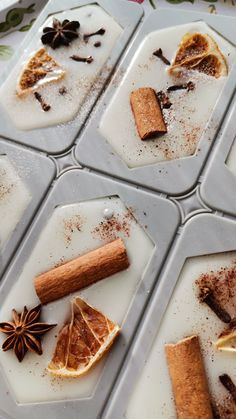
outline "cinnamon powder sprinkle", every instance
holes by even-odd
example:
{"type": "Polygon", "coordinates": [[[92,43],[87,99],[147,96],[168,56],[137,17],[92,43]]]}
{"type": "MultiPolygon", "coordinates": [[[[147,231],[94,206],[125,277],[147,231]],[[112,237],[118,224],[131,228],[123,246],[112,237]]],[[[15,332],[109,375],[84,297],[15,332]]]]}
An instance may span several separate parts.
{"type": "Polygon", "coordinates": [[[10,194],[14,186],[14,184],[13,183],[6,185],[0,183],[0,200],[5,198],[8,194],[10,194]]]}
{"type": "Polygon", "coordinates": [[[119,237],[119,233],[123,233],[124,236],[129,237],[130,235],[130,230],[132,221],[136,221],[134,217],[131,209],[128,209],[123,215],[117,214],[111,218],[100,222],[91,232],[94,237],[103,240],[110,241],[114,240],[119,237]]]}
{"type": "Polygon", "coordinates": [[[78,214],[77,214],[68,219],[66,219],[63,221],[64,227],[64,234],[65,240],[68,246],[70,243],[72,238],[72,234],[76,231],[81,231],[81,226],[82,228],[83,222],[82,217],[78,214]]]}
{"type": "Polygon", "coordinates": [[[227,396],[221,401],[217,401],[215,405],[214,414],[214,419],[235,419],[236,417],[236,405],[233,401],[231,397],[232,396],[227,396]]]}

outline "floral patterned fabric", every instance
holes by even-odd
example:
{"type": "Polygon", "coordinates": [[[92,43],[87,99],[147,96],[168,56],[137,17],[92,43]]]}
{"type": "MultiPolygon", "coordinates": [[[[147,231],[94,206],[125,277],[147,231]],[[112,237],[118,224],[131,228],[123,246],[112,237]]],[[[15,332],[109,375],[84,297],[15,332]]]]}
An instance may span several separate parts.
{"type": "Polygon", "coordinates": [[[130,0],[138,3],[143,5],[144,9],[147,11],[149,8],[168,7],[171,5],[182,9],[195,10],[207,12],[212,13],[216,13],[233,16],[232,15],[236,16],[236,0],[130,0]]]}

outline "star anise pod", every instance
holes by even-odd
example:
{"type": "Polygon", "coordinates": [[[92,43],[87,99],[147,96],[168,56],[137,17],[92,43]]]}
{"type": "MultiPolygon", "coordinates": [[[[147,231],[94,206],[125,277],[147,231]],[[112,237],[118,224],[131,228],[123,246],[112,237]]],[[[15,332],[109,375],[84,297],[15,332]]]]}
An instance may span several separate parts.
{"type": "Polygon", "coordinates": [[[63,45],[68,46],[72,40],[78,38],[77,30],[78,30],[81,24],[77,21],[70,21],[66,19],[61,22],[58,19],[54,18],[52,27],[47,27],[43,28],[43,34],[41,38],[42,43],[50,46],[55,49],[63,45]]]}
{"type": "Polygon", "coordinates": [[[0,323],[0,331],[8,335],[2,346],[3,351],[14,350],[15,354],[20,362],[22,361],[24,357],[28,350],[36,353],[40,356],[42,354],[41,337],[43,335],[57,325],[55,324],[50,325],[46,323],[39,322],[41,311],[41,305],[38,305],[30,310],[29,311],[25,305],[23,312],[19,314],[14,308],[12,311],[12,321],[0,323]]]}

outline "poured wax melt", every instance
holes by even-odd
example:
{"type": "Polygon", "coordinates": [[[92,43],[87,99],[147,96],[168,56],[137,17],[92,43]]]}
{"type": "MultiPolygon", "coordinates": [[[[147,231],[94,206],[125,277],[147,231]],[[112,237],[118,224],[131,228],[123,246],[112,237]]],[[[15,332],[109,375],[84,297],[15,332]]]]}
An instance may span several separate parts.
{"type": "Polygon", "coordinates": [[[229,73],[235,58],[235,48],[228,42],[203,22],[196,22],[164,29],[150,33],[143,41],[136,52],[124,77],[117,89],[115,94],[103,115],[99,128],[101,133],[127,165],[128,167],[133,168],[193,155],[196,150],[198,142],[211,115],[215,104],[224,84],[228,76],[222,76],[217,79],[198,71],[190,70],[180,79],[171,77],[169,71],[170,66],[152,53],[161,48],[165,57],[171,61],[174,59],[179,44],[184,34],[198,32],[210,35],[216,42],[227,61],[229,73]],[[134,118],[130,104],[130,94],[137,89],[145,87],[151,88],[158,92],[166,92],[169,86],[180,83],[186,83],[190,81],[194,82],[194,89],[190,90],[186,89],[167,92],[171,106],[163,110],[164,118],[167,125],[167,133],[144,142],[140,140],[136,127],[134,118]]]}
{"type": "MultiPolygon", "coordinates": [[[[39,302],[34,289],[33,281],[36,276],[72,259],[100,247],[118,237],[122,238],[126,247],[130,265],[128,269],[104,279],[93,285],[50,304],[43,306],[42,313],[42,320],[50,324],[58,323],[56,328],[42,338],[43,353],[40,357],[29,352],[25,357],[23,362],[19,364],[11,350],[5,353],[0,350],[0,362],[18,403],[60,400],[87,397],[92,393],[97,382],[104,364],[101,360],[92,371],[79,379],[53,379],[49,373],[45,373],[45,369],[52,358],[57,340],[57,335],[70,313],[70,302],[73,297],[79,296],[102,312],[110,319],[122,328],[122,324],[132,298],[153,250],[153,244],[119,198],[103,198],[56,208],[40,235],[37,243],[7,296],[0,310],[0,321],[5,321],[11,318],[11,308],[21,311],[25,303],[29,309],[39,302]],[[105,220],[103,216],[103,208],[109,208],[114,214],[112,220],[105,220]]],[[[2,344],[5,337],[1,334],[0,339],[2,344]]]]}
{"type": "Polygon", "coordinates": [[[2,248],[17,225],[31,198],[29,193],[22,181],[11,164],[9,160],[6,156],[0,156],[0,219],[2,220],[1,224],[0,233],[0,249],[2,248]]]}
{"type": "Polygon", "coordinates": [[[26,130],[54,125],[64,123],[73,119],[80,109],[83,104],[95,81],[97,81],[102,69],[105,69],[105,65],[115,43],[122,31],[121,27],[101,8],[95,5],[89,5],[56,14],[48,18],[41,29],[35,36],[22,60],[19,61],[0,90],[0,101],[2,105],[10,115],[14,124],[17,128],[26,130]],[[26,96],[20,97],[16,95],[17,83],[22,72],[33,55],[39,51],[43,46],[49,55],[58,64],[58,70],[54,77],[48,73],[47,77],[40,80],[37,86],[37,91],[42,97],[44,102],[50,106],[50,112],[44,112],[33,93],[26,96]],[[40,39],[43,28],[48,26],[52,26],[53,18],[63,21],[64,19],[80,21],[80,26],[78,32],[79,36],[68,46],[64,46],[54,49],[47,45],[43,45],[40,39]],[[85,62],[78,62],[69,57],[78,55],[82,57],[92,56],[93,60],[90,64],[85,62]],[[101,28],[105,28],[105,32],[84,40],[83,35],[94,32],[101,28]],[[93,47],[94,42],[102,39],[102,44],[100,48],[93,47]],[[64,94],[59,93],[63,88],[64,94]],[[47,79],[48,83],[43,83],[47,79]],[[60,75],[64,74],[63,79],[60,75]]]}
{"type": "Polygon", "coordinates": [[[178,279],[177,285],[170,301],[146,363],[142,371],[131,397],[126,414],[126,419],[134,419],[138,417],[142,417],[142,419],[175,419],[176,415],[171,384],[164,348],[166,343],[175,343],[187,336],[198,335],[200,338],[203,356],[209,381],[210,391],[214,399],[220,402],[222,400],[223,388],[218,378],[223,372],[235,377],[236,370],[235,363],[235,356],[231,353],[223,354],[216,350],[212,343],[223,330],[225,326],[205,303],[199,303],[196,282],[201,274],[220,270],[225,267],[230,267],[235,266],[236,256],[236,252],[206,256],[202,256],[188,259],[185,264],[178,279]]]}

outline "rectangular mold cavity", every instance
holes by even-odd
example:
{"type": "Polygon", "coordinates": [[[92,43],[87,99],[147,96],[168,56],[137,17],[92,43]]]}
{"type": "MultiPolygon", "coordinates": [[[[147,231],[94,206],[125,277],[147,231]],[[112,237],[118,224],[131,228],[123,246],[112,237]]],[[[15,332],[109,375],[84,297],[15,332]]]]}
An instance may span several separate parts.
{"type": "MultiPolygon", "coordinates": [[[[127,89],[135,88],[147,85],[147,81],[140,74],[145,67],[143,62],[140,70],[137,66],[134,74],[138,81],[133,82],[129,76],[129,69],[134,57],[144,38],[152,36],[151,32],[155,31],[168,30],[173,31],[172,26],[177,31],[183,31],[184,25],[190,24],[193,29],[202,25],[200,21],[204,21],[208,28],[215,30],[217,41],[219,34],[229,41],[228,45],[235,50],[232,45],[235,40],[235,30],[234,19],[220,16],[214,16],[202,13],[160,9],[150,14],[140,28],[138,34],[120,65],[103,98],[78,141],[76,149],[76,158],[81,164],[103,172],[168,194],[175,195],[186,193],[196,182],[210,149],[235,89],[236,64],[234,59],[232,63],[232,68],[221,92],[213,107],[213,111],[206,125],[205,131],[198,142],[196,152],[192,156],[180,158],[173,160],[156,162],[149,156],[149,165],[131,168],[115,150],[102,133],[100,125],[103,118],[109,110],[109,104],[115,104],[117,93],[117,87],[127,89]]],[[[154,82],[154,72],[148,69],[147,73],[150,78],[150,84],[158,88],[154,82]]],[[[138,139],[140,143],[140,154],[144,155],[146,145],[138,139]]],[[[131,126],[128,116],[125,122],[125,132],[128,132],[131,126]]],[[[125,93],[121,91],[122,106],[129,100],[124,98],[125,93]]],[[[125,136],[124,132],[121,140],[125,143],[125,136]]],[[[170,51],[168,44],[163,50],[170,51]]],[[[189,130],[190,138],[193,130],[189,130]]],[[[130,155],[134,160],[134,156],[130,151],[130,155]]],[[[135,151],[138,157],[138,147],[135,151]]],[[[113,132],[117,132],[116,126],[113,132]]],[[[154,147],[154,141],[150,147],[154,147]]],[[[127,146],[124,144],[125,151],[127,146]]],[[[156,48],[161,46],[157,44],[156,48]]],[[[132,145],[134,140],[132,136],[132,145]]]]}
{"type": "MultiPolygon", "coordinates": [[[[211,340],[215,341],[226,325],[218,318],[208,306],[198,301],[196,281],[203,273],[213,274],[226,266],[235,272],[236,250],[236,223],[218,216],[203,214],[195,217],[184,225],[182,233],[161,274],[134,340],[106,407],[102,415],[103,419],[117,419],[123,417],[127,419],[135,419],[138,413],[144,419],[153,419],[157,417],[161,419],[176,417],[172,390],[164,350],[164,344],[176,342],[188,336],[199,334],[210,387],[214,397],[219,397],[218,401],[222,402],[222,398],[227,398],[227,392],[217,379],[220,374],[227,373],[234,379],[232,365],[234,355],[226,352],[217,352],[211,345],[211,340]]],[[[225,274],[221,272],[219,281],[225,274]]]]}
{"type": "Polygon", "coordinates": [[[47,191],[56,173],[56,167],[50,159],[42,155],[10,143],[1,139],[0,148],[0,214],[2,226],[0,236],[1,241],[0,246],[0,277],[7,266],[23,235],[26,229],[47,191]]]}
{"type": "MultiPolygon", "coordinates": [[[[83,378],[67,383],[63,391],[63,381],[50,381],[48,376],[38,378],[37,386],[45,384],[47,395],[42,391],[40,400],[33,402],[35,395],[35,381],[39,375],[38,366],[34,368],[34,376],[29,376],[34,364],[42,361],[31,354],[22,364],[15,364],[15,377],[9,370],[10,363],[14,361],[9,352],[0,354],[1,374],[0,381],[1,399],[1,407],[8,415],[22,419],[33,414],[36,419],[46,415],[52,419],[63,418],[65,413],[71,418],[77,418],[79,410],[81,419],[98,417],[111,390],[116,376],[119,370],[142,312],[151,292],[179,223],[179,214],[176,206],[171,202],[161,197],[79,169],[73,169],[62,175],[56,182],[48,198],[44,203],[9,271],[5,276],[1,291],[1,320],[10,314],[11,307],[20,291],[24,288],[24,304],[32,307],[38,300],[33,287],[33,278],[38,273],[51,268],[58,262],[63,262],[99,246],[121,235],[126,245],[131,265],[127,270],[97,283],[76,294],[82,295],[88,303],[94,305],[112,320],[121,324],[122,328],[120,336],[112,348],[106,360],[101,361],[94,370],[90,372],[83,378]],[[21,394],[19,383],[24,379],[24,393],[26,387],[32,386],[28,400],[21,394]],[[113,228],[109,220],[104,219],[104,209],[112,210],[113,228]],[[4,367],[4,356],[7,363],[4,367]],[[14,379],[14,386],[10,385],[14,379]],[[16,399],[22,403],[17,404],[16,399]],[[5,396],[7,390],[9,395],[5,396]]],[[[51,323],[56,320],[59,330],[65,320],[65,314],[69,309],[70,296],[43,307],[44,319],[51,323]]],[[[43,362],[50,360],[55,346],[56,336],[53,332],[43,343],[43,362]],[[53,340],[53,346],[47,347],[48,338],[53,340]]],[[[20,311],[21,301],[16,308],[20,311]]]]}
{"type": "MultiPolygon", "coordinates": [[[[57,0],[48,2],[19,49],[7,67],[1,79],[1,96],[4,97],[4,92],[8,94],[7,99],[1,106],[1,112],[0,121],[1,125],[0,134],[7,138],[52,154],[57,154],[66,150],[71,146],[105,85],[108,77],[133,33],[142,15],[142,8],[134,3],[111,0],[99,0],[95,2],[88,0],[69,0],[66,5],[66,11],[64,0],[57,0]],[[15,84],[22,70],[22,63],[29,61],[29,53],[35,52],[44,46],[40,41],[42,29],[47,18],[57,13],[62,13],[62,20],[68,18],[73,19],[74,13],[81,17],[81,31],[89,32],[90,24],[94,32],[98,29],[94,20],[93,25],[88,23],[88,19],[96,13],[101,15],[98,24],[104,16],[104,27],[108,28],[103,37],[96,36],[87,43],[82,39],[75,40],[73,44],[81,42],[80,53],[84,56],[90,54],[95,58],[91,64],[76,62],[67,57],[65,48],[55,50],[49,47],[45,47],[48,53],[60,67],[60,81],[48,83],[45,88],[40,87],[27,95],[16,97],[14,92],[16,88],[15,84]],[[52,105],[48,112],[43,112],[33,94],[37,89],[40,93],[43,99],[48,105],[52,105]],[[75,109],[74,84],[80,84],[80,96],[82,97],[79,109],[75,109]],[[81,80],[76,80],[77,68],[86,73],[81,80]],[[109,37],[109,45],[102,39],[109,35],[109,29],[113,36],[109,37]],[[97,48],[93,45],[96,40],[101,40],[101,47],[97,48]],[[32,118],[27,120],[23,115],[28,115],[32,111],[32,118]],[[94,80],[94,66],[96,66],[96,76],[94,80]],[[61,119],[57,120],[59,110],[61,114],[61,119]],[[24,101],[23,105],[19,106],[20,99],[24,101]],[[42,128],[30,129],[37,126],[42,128]],[[58,112],[54,112],[57,105],[58,112]],[[87,23],[83,25],[85,18],[87,23]],[[64,92],[60,94],[59,90],[64,92]]],[[[73,55],[79,54],[72,43],[68,48],[68,54],[73,55]]],[[[48,25],[52,23],[49,18],[48,25]]]]}
{"type": "Polygon", "coordinates": [[[214,150],[210,157],[205,171],[202,177],[202,183],[200,189],[200,193],[205,202],[211,207],[221,211],[236,215],[235,189],[236,185],[236,171],[235,144],[236,128],[235,130],[236,107],[236,95],[235,95],[227,114],[223,125],[216,142],[214,150]]]}

